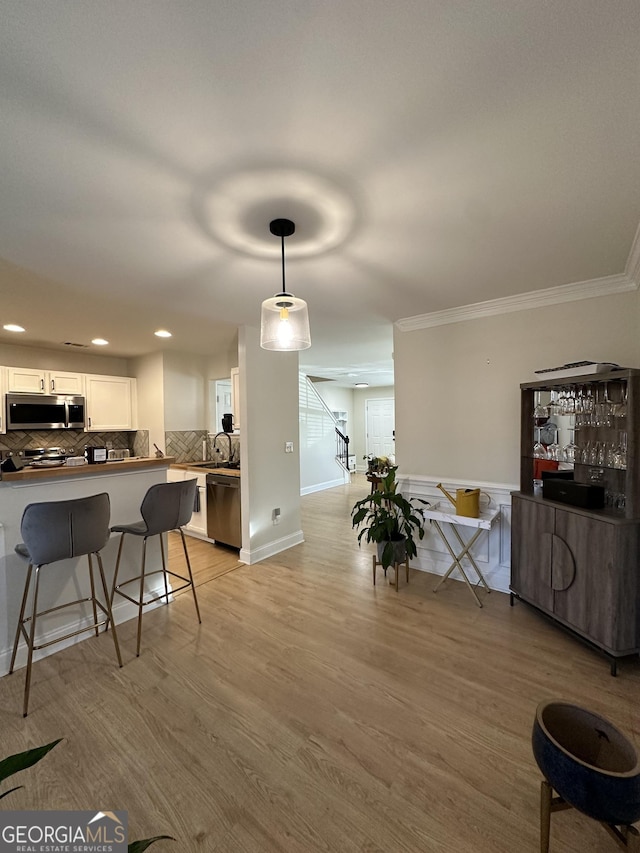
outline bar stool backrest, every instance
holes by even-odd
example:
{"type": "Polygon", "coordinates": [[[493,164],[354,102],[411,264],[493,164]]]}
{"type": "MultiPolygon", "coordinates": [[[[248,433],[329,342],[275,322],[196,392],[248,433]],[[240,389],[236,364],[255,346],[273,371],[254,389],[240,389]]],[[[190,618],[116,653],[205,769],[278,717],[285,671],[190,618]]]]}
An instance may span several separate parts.
{"type": "Polygon", "coordinates": [[[73,500],[34,503],[27,505],[22,516],[21,527],[21,534],[32,564],[39,566],[70,558],[100,551],[109,539],[110,501],[107,492],[91,496],[73,500]]]}
{"type": "Polygon", "coordinates": [[[157,484],[149,488],[143,500],[140,511],[147,528],[147,536],[155,535],[177,529],[188,523],[193,513],[197,484],[197,478],[192,480],[157,484]]]}

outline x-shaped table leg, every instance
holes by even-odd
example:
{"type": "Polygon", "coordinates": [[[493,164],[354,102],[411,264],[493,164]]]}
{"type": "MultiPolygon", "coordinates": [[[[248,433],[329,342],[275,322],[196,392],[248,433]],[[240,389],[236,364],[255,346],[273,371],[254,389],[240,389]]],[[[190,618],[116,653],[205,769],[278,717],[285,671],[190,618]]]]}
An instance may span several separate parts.
{"type": "Polygon", "coordinates": [[[482,604],[462,565],[461,561],[465,556],[470,561],[479,578],[476,586],[481,582],[487,592],[491,592],[479,568],[470,553],[470,549],[484,531],[483,528],[478,528],[469,541],[465,543],[458,531],[454,526],[453,529],[455,535],[462,546],[462,550],[456,554],[444,533],[438,521],[434,519],[432,522],[438,531],[441,538],[445,544],[453,560],[447,571],[434,588],[435,593],[446,579],[447,580],[453,571],[458,568],[462,575],[478,606],[482,608],[482,604]]]}

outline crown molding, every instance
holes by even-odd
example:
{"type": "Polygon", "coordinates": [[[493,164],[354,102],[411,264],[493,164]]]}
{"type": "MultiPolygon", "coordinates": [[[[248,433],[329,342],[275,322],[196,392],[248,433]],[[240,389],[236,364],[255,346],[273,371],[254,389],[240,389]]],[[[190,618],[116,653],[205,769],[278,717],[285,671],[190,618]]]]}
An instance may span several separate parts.
{"type": "MultiPolygon", "coordinates": [[[[626,273],[610,276],[502,298],[481,302],[459,307],[401,319],[395,322],[393,326],[402,331],[411,331],[526,310],[545,307],[590,298],[638,290],[640,285],[626,273]]],[[[640,244],[636,261],[635,272],[640,276],[640,244]]]]}

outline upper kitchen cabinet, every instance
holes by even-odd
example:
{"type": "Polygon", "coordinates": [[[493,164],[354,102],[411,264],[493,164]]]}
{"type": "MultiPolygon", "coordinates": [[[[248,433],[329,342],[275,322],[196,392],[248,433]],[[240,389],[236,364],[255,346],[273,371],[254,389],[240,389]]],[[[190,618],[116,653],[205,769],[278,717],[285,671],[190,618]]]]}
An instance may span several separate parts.
{"type": "Polygon", "coordinates": [[[48,371],[32,368],[7,367],[7,386],[6,391],[10,393],[55,394],[84,395],[84,374],[55,371],[48,371]]]}
{"type": "Polygon", "coordinates": [[[136,380],[128,377],[118,377],[102,375],[85,375],[85,386],[87,421],[87,431],[97,432],[135,429],[137,425],[136,404],[136,380]]]}

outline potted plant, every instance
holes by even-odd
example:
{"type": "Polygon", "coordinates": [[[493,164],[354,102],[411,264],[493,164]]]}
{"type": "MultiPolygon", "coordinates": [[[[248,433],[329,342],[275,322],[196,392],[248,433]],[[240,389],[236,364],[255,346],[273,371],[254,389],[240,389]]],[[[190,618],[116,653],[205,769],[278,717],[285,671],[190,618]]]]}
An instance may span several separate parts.
{"type": "Polygon", "coordinates": [[[368,454],[362,457],[367,463],[368,467],[367,474],[378,476],[387,472],[390,465],[389,457],[385,456],[381,456],[379,457],[372,454],[368,454]]]}
{"type": "Polygon", "coordinates": [[[364,538],[367,543],[373,542],[377,544],[378,560],[386,571],[392,565],[416,556],[417,550],[415,539],[424,537],[424,512],[417,504],[429,505],[429,502],[420,498],[406,498],[397,491],[396,472],[398,466],[390,466],[387,473],[383,476],[378,488],[369,495],[355,503],[351,513],[353,528],[361,528],[358,537],[359,546],[364,538]]]}

